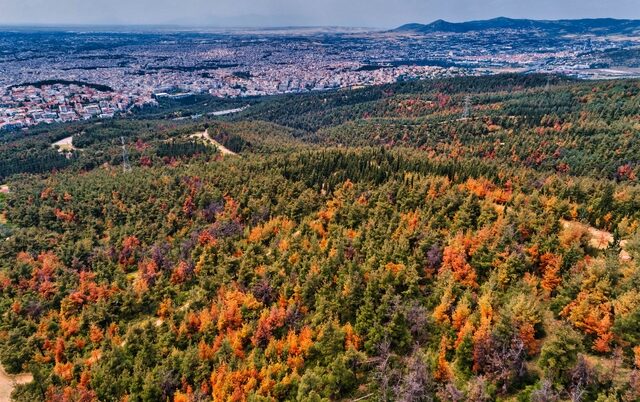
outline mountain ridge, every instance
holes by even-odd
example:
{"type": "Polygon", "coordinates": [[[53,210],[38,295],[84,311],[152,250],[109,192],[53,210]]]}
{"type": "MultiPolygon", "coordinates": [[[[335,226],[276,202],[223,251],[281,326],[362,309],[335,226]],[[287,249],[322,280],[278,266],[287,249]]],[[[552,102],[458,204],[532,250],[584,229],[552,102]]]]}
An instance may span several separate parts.
{"type": "Polygon", "coordinates": [[[440,19],[428,24],[412,23],[403,25],[393,30],[395,32],[434,33],[438,32],[453,33],[461,33],[502,29],[525,30],[538,30],[556,33],[573,34],[584,34],[607,35],[640,31],[640,20],[605,18],[566,19],[552,20],[516,19],[505,17],[498,17],[493,19],[462,22],[451,22],[440,19]]]}

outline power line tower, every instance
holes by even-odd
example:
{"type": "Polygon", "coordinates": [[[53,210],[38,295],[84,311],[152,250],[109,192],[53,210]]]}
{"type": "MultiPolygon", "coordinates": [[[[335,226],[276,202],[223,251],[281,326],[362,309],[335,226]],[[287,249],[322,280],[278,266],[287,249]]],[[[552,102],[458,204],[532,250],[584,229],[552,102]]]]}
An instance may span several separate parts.
{"type": "Polygon", "coordinates": [[[545,92],[549,92],[550,90],[551,82],[551,78],[549,75],[547,78],[547,82],[544,89],[545,92]]]}
{"type": "Polygon", "coordinates": [[[127,148],[126,150],[125,140],[123,136],[121,136],[122,151],[123,167],[123,172],[127,172],[131,170],[131,167],[129,162],[128,153],[127,148]]]}
{"type": "Polygon", "coordinates": [[[468,119],[471,115],[471,95],[468,95],[465,97],[464,106],[462,118],[464,119],[468,119]]]}

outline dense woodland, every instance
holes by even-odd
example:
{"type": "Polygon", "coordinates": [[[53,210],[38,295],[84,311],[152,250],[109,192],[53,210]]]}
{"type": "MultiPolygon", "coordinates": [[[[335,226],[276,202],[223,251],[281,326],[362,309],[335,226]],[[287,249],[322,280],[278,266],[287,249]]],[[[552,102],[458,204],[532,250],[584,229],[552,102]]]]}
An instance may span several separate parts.
{"type": "MultiPolygon", "coordinates": [[[[14,389],[16,401],[624,401],[640,401],[640,146],[640,81],[580,82],[553,77],[509,75],[402,83],[372,88],[259,99],[238,115],[187,121],[162,118],[179,106],[110,121],[44,127],[6,135],[0,146],[0,175],[10,192],[0,195],[0,360],[7,373],[32,372],[35,381],[14,389]],[[75,151],[61,153],[50,144],[72,134],[75,151]],[[222,155],[211,142],[192,135],[206,130],[211,138],[239,155],[222,155]],[[132,169],[123,171],[120,137],[124,137],[132,169]]],[[[199,114],[204,102],[192,101],[199,114]]]]}

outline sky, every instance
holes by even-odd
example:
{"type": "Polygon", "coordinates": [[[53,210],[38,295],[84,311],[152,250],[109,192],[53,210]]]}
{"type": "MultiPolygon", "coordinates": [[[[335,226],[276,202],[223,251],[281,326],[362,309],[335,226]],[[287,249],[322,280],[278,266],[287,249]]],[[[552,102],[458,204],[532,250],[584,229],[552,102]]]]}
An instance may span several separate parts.
{"type": "Polygon", "coordinates": [[[412,22],[426,23],[439,19],[454,21],[463,21],[504,16],[516,18],[550,19],[604,17],[640,19],[640,0],[409,0],[0,0],[0,25],[192,25],[218,27],[227,26],[340,26],[389,28],[412,22]]]}

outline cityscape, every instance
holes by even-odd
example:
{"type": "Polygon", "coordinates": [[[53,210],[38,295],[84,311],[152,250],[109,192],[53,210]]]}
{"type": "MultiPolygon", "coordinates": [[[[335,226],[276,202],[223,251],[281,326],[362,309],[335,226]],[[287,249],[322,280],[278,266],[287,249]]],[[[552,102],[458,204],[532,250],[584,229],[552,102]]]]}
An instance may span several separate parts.
{"type": "Polygon", "coordinates": [[[99,90],[87,85],[57,83],[48,85],[44,84],[15,87],[8,89],[0,98],[0,129],[13,130],[42,123],[49,124],[56,122],[67,122],[97,118],[103,119],[113,118],[115,114],[125,112],[134,107],[141,107],[154,105],[158,102],[150,95],[135,95],[112,91],[99,90]]]}
{"type": "Polygon", "coordinates": [[[0,129],[16,129],[36,124],[93,118],[108,118],[135,108],[155,105],[157,96],[205,94],[220,98],[254,97],[290,93],[301,93],[386,84],[408,80],[484,75],[508,72],[562,74],[570,77],[592,79],[626,78],[640,76],[640,37],[626,32],[597,32],[587,35],[559,35],[539,29],[495,26],[469,32],[442,29],[436,24],[432,30],[417,30],[407,26],[394,30],[378,31],[332,28],[177,31],[168,30],[96,32],[88,28],[84,30],[38,30],[28,29],[0,31],[0,95],[0,129]]]}

